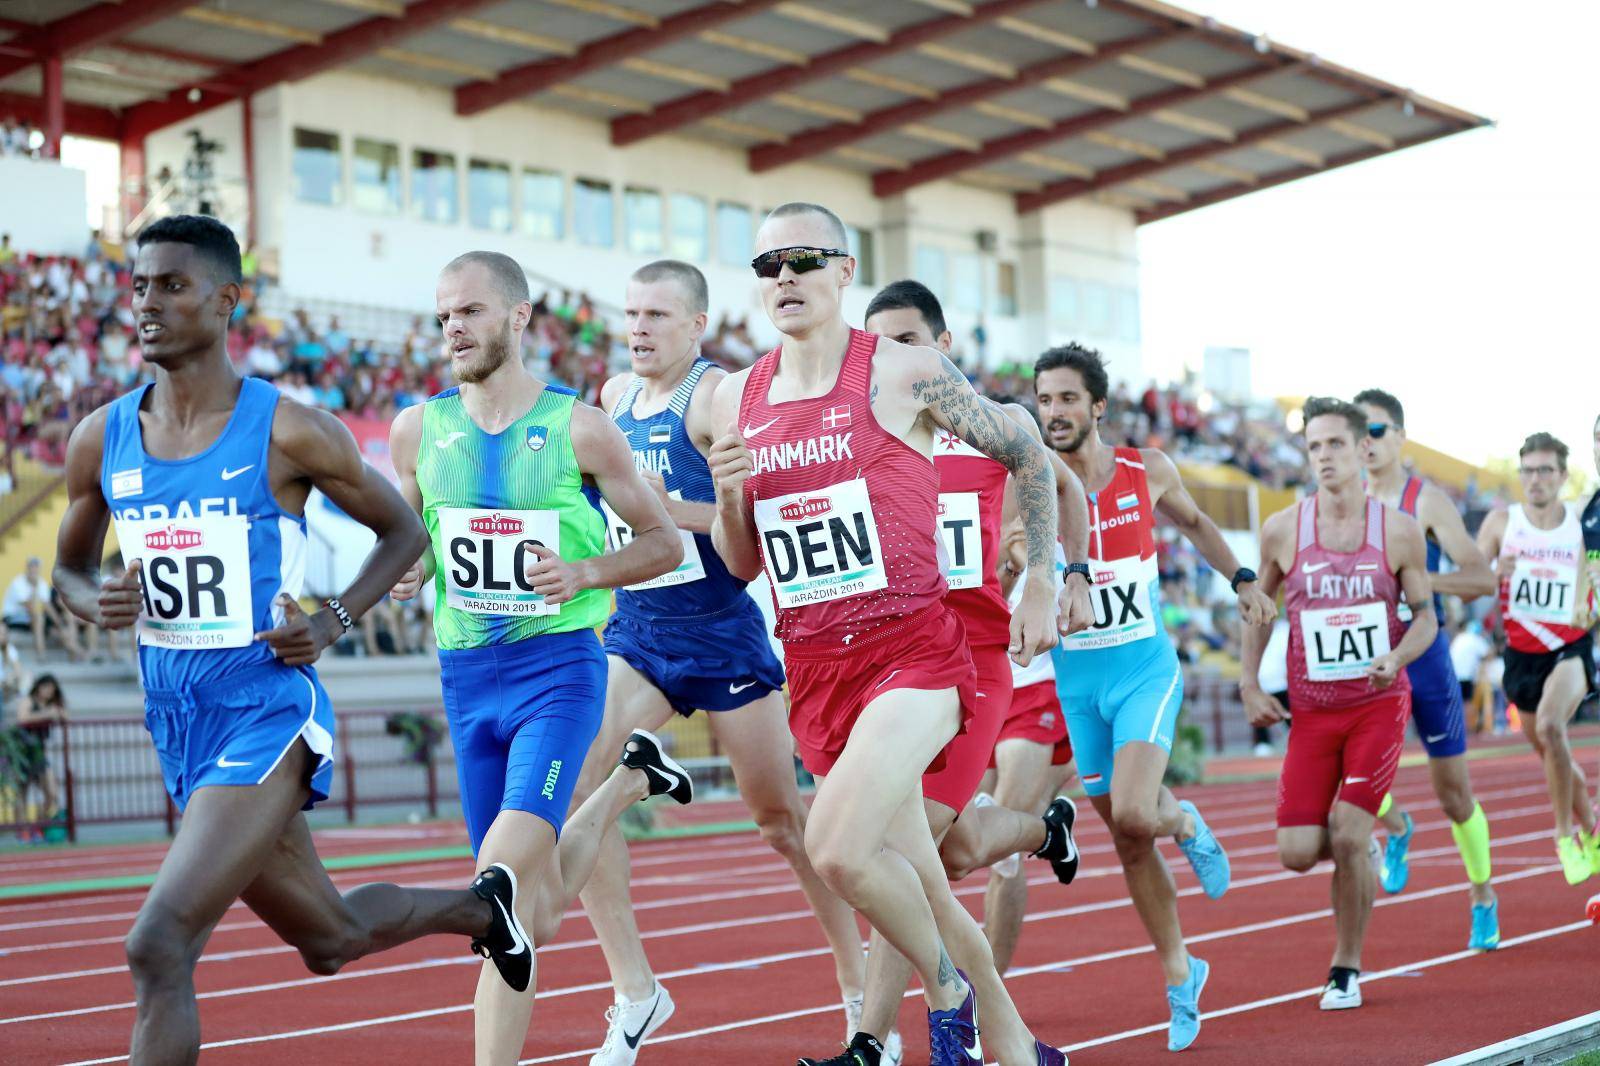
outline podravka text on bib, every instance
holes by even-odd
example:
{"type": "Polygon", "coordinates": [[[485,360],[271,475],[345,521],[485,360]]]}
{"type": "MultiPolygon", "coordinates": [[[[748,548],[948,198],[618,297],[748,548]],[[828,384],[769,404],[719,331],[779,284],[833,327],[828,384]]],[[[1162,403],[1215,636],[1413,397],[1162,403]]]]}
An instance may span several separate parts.
{"type": "Polygon", "coordinates": [[[439,508],[436,513],[445,557],[434,561],[444,574],[448,606],[477,614],[508,615],[551,615],[559,613],[560,606],[547,603],[543,595],[534,591],[526,576],[527,567],[538,560],[533,546],[542,546],[559,554],[559,512],[544,510],[494,510],[470,508],[439,508]]]}
{"type": "Polygon", "coordinates": [[[875,520],[865,479],[860,478],[819,489],[754,502],[754,514],[766,567],[780,607],[793,608],[884,589],[888,584],[875,520]]]}
{"type": "MultiPolygon", "coordinates": [[[[706,575],[695,536],[691,533],[680,528],[678,532],[683,546],[683,560],[676,569],[651,579],[623,587],[629,591],[637,591],[681,585],[703,579],[706,575]]],[[[619,551],[633,540],[633,531],[603,498],[600,504],[606,521],[607,551],[614,553],[619,551]]],[[[678,492],[672,492],[672,497],[682,499],[678,492]]]]}
{"type": "Polygon", "coordinates": [[[975,492],[941,493],[938,497],[938,526],[944,550],[945,574],[948,588],[953,590],[979,588],[984,582],[981,536],[979,526],[979,495],[975,492]]]}
{"type": "Polygon", "coordinates": [[[1090,590],[1090,598],[1094,613],[1094,624],[1090,627],[1062,640],[1063,651],[1079,651],[1112,647],[1152,637],[1157,633],[1151,591],[1159,577],[1155,558],[1142,559],[1136,555],[1108,561],[1090,560],[1093,584],[1090,590]]]}
{"type": "Polygon", "coordinates": [[[117,535],[125,560],[141,560],[143,609],[137,636],[141,644],[178,649],[238,648],[250,645],[254,638],[248,542],[248,516],[238,514],[211,514],[178,519],[116,520],[117,535]]]}
{"type": "Polygon", "coordinates": [[[1509,615],[1516,620],[1573,626],[1578,620],[1579,567],[1574,563],[1522,558],[1518,560],[1511,581],[1509,601],[1509,615]]]}
{"type": "Polygon", "coordinates": [[[1314,683],[1361,679],[1374,661],[1392,650],[1386,604],[1378,601],[1349,606],[1303,610],[1299,615],[1309,681],[1314,683]]]}

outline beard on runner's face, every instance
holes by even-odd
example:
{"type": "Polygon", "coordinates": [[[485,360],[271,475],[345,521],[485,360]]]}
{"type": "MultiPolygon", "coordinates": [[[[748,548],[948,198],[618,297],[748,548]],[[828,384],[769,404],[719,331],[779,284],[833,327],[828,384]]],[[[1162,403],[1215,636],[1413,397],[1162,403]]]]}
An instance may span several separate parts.
{"type": "Polygon", "coordinates": [[[480,342],[468,335],[451,338],[448,343],[452,368],[457,381],[464,384],[475,384],[484,380],[507,362],[511,354],[510,331],[508,327],[504,332],[486,338],[480,342]]]}

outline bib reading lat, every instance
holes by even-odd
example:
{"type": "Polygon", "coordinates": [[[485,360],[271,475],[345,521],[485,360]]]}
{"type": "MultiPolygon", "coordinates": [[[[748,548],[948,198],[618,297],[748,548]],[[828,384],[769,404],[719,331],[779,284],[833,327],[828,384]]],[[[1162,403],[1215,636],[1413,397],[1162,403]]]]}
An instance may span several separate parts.
{"type": "Polygon", "coordinates": [[[859,478],[818,489],[754,502],[754,517],[763,548],[764,560],[780,607],[792,608],[884,589],[888,584],[876,524],[865,479],[859,478]]]}
{"type": "MultiPolygon", "coordinates": [[[[706,575],[695,536],[689,532],[679,529],[679,533],[683,546],[683,560],[676,569],[651,579],[623,587],[629,591],[636,591],[680,585],[703,579],[706,575]]],[[[607,550],[613,553],[619,551],[633,540],[633,531],[602,497],[601,505],[606,521],[607,550]]],[[[671,496],[682,499],[675,491],[671,496]]]]}
{"type": "Polygon", "coordinates": [[[1063,651],[1080,651],[1112,647],[1152,637],[1157,633],[1151,591],[1159,577],[1155,558],[1142,559],[1136,555],[1110,561],[1090,560],[1093,583],[1089,594],[1095,618],[1092,626],[1062,640],[1063,651]]]}
{"type": "Polygon", "coordinates": [[[477,614],[504,615],[551,615],[559,613],[560,605],[547,603],[543,595],[534,591],[524,575],[527,567],[538,559],[531,547],[537,544],[559,553],[559,512],[548,510],[501,510],[441,507],[436,510],[440,541],[445,549],[445,558],[435,560],[444,575],[448,606],[477,614]]]}
{"type": "Polygon", "coordinates": [[[116,521],[117,535],[126,561],[141,560],[143,609],[137,636],[141,644],[176,649],[249,647],[254,637],[249,561],[248,516],[236,514],[211,514],[179,519],[134,520],[120,519],[116,521]]]}
{"type": "Polygon", "coordinates": [[[1577,566],[1545,560],[1532,560],[1524,558],[1518,560],[1511,581],[1508,614],[1518,621],[1571,625],[1576,623],[1578,613],[1576,609],[1579,575],[1577,566]]]}
{"type": "Polygon", "coordinates": [[[938,526],[944,549],[945,575],[948,587],[953,590],[979,588],[984,583],[981,535],[979,527],[979,495],[975,492],[958,493],[941,493],[938,498],[938,526]]]}
{"type": "Polygon", "coordinates": [[[1374,661],[1392,651],[1386,605],[1381,602],[1370,602],[1352,606],[1304,610],[1299,614],[1307,668],[1307,679],[1314,683],[1361,679],[1374,661]]]}

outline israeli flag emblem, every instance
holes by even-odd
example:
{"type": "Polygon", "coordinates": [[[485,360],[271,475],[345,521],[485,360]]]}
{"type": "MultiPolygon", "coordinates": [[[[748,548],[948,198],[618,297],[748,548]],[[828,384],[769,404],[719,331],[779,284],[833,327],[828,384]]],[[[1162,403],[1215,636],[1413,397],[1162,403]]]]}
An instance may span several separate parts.
{"type": "Polygon", "coordinates": [[[529,450],[536,452],[540,451],[545,445],[548,437],[548,426],[530,426],[527,432],[526,444],[529,450]]]}

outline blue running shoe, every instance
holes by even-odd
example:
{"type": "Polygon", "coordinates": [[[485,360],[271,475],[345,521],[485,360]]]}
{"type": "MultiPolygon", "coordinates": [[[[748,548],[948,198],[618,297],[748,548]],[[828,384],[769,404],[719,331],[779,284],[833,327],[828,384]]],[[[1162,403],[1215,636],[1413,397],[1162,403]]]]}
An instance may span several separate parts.
{"type": "Polygon", "coordinates": [[[1398,835],[1388,835],[1384,856],[1384,867],[1381,878],[1383,887],[1390,895],[1404,890],[1409,878],[1408,851],[1414,828],[1412,816],[1403,810],[1402,815],[1405,826],[1404,832],[1398,835]]]}
{"type": "Polygon", "coordinates": [[[1469,950],[1492,951],[1499,947],[1500,935],[1498,920],[1498,899],[1486,905],[1473,904],[1472,908],[1471,931],[1469,950]]]}
{"type": "Polygon", "coordinates": [[[1184,1050],[1192,1044],[1198,1035],[1201,1025],[1197,1001],[1209,975],[1209,964],[1203,960],[1189,956],[1189,978],[1183,985],[1167,986],[1167,997],[1171,1013],[1168,1046],[1169,1051],[1176,1052],[1184,1050]]]}
{"type": "Polygon", "coordinates": [[[1187,840],[1179,840],[1178,844],[1194,871],[1206,895],[1212,899],[1219,899],[1225,894],[1231,882],[1231,870],[1227,855],[1192,802],[1186,800],[1180,802],[1180,808],[1191,815],[1195,824],[1195,834],[1187,840]]]}
{"type": "Polygon", "coordinates": [[[958,970],[958,974],[968,985],[968,994],[958,1008],[942,1011],[930,1011],[928,1015],[931,1058],[931,1066],[983,1066],[984,1061],[976,1023],[976,1009],[975,992],[962,971],[958,970]]]}
{"type": "Polygon", "coordinates": [[[1036,1040],[1036,1066],[1068,1066],[1068,1060],[1064,1053],[1057,1049],[1040,1041],[1036,1040]]]}

